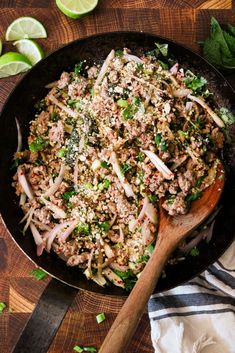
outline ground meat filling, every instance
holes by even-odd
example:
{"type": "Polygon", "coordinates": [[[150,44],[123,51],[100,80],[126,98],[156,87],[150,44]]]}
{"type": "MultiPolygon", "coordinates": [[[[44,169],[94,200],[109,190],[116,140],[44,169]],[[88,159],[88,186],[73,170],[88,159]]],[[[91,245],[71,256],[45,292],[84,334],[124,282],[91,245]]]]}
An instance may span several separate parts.
{"type": "Polygon", "coordinates": [[[20,205],[25,214],[25,223],[24,232],[30,226],[37,248],[38,256],[44,251],[53,250],[66,261],[69,266],[78,266],[88,278],[103,286],[111,282],[118,286],[128,289],[132,287],[151,255],[156,238],[158,217],[158,201],[163,198],[162,206],[171,216],[187,213],[190,209],[190,203],[201,196],[202,191],[215,180],[218,161],[218,155],[224,144],[223,122],[210,96],[210,105],[206,99],[209,95],[204,81],[176,64],[171,68],[156,56],[156,51],[136,58],[128,49],[116,52],[112,51],[102,65],[87,66],[85,62],[78,63],[73,72],[63,72],[59,80],[49,85],[50,90],[47,96],[37,104],[37,114],[30,124],[29,149],[14,154],[18,167],[13,183],[20,200],[20,205]]]}

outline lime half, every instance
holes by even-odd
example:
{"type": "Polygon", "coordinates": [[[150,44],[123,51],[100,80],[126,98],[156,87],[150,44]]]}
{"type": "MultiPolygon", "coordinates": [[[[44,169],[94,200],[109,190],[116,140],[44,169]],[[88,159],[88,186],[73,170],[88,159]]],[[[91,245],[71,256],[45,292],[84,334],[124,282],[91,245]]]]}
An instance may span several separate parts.
{"type": "Polygon", "coordinates": [[[11,23],[7,29],[6,34],[6,40],[8,41],[12,41],[21,39],[36,38],[46,38],[47,34],[45,29],[41,23],[39,21],[32,17],[20,17],[11,23]]]}
{"type": "Polygon", "coordinates": [[[75,0],[56,0],[56,3],[59,9],[66,15],[74,19],[77,19],[86,14],[90,12],[97,6],[98,2],[98,0],[79,0],[81,1],[75,0]]]}
{"type": "Polygon", "coordinates": [[[0,57],[0,78],[6,77],[27,71],[28,70],[32,67],[31,64],[27,58],[23,55],[19,53],[15,52],[10,52],[5,54],[0,57]]]}
{"type": "Polygon", "coordinates": [[[31,63],[33,65],[37,63],[39,61],[44,57],[44,54],[42,49],[39,44],[32,40],[26,39],[22,39],[15,42],[14,43],[14,44],[19,52],[27,57],[31,63]]]}

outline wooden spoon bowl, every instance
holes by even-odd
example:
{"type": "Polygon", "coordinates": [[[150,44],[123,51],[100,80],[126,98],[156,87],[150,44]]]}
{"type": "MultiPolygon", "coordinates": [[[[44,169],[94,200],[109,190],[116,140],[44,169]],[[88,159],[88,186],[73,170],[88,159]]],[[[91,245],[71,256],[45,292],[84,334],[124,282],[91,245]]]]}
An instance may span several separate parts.
{"type": "Polygon", "coordinates": [[[123,353],[126,351],[128,344],[132,337],[144,311],[149,298],[155,287],[165,265],[170,256],[180,243],[189,233],[203,222],[211,213],[217,205],[223,190],[225,181],[223,164],[219,163],[216,179],[213,184],[204,191],[201,198],[193,202],[190,210],[188,214],[173,217],[168,214],[160,206],[159,228],[157,240],[152,256],[146,265],[140,277],[131,292],[113,324],[98,353],[123,353]]]}

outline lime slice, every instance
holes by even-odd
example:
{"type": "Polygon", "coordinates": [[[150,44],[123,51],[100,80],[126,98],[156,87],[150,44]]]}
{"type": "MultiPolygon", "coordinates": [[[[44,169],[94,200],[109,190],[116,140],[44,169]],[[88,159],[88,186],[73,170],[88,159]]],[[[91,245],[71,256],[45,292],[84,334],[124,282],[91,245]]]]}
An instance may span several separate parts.
{"type": "Polygon", "coordinates": [[[0,40],[0,57],[2,53],[2,49],[3,43],[2,45],[2,40],[0,40]]]}
{"type": "Polygon", "coordinates": [[[66,15],[74,19],[80,18],[82,16],[90,12],[97,6],[98,2],[98,0],[79,0],[81,1],[75,0],[56,0],[56,3],[59,9],[66,15]]]}
{"type": "Polygon", "coordinates": [[[24,55],[28,58],[32,65],[34,65],[44,57],[44,54],[42,49],[39,44],[32,40],[26,39],[22,39],[15,42],[14,43],[14,44],[19,52],[24,55]]]}
{"type": "Polygon", "coordinates": [[[32,67],[28,59],[23,55],[19,53],[15,52],[8,52],[0,57],[0,78],[6,77],[27,71],[29,69],[32,67]]]}
{"type": "Polygon", "coordinates": [[[46,30],[40,22],[34,18],[30,17],[20,17],[11,23],[7,29],[6,34],[6,39],[7,41],[11,41],[28,38],[46,38],[47,36],[46,30]]]}

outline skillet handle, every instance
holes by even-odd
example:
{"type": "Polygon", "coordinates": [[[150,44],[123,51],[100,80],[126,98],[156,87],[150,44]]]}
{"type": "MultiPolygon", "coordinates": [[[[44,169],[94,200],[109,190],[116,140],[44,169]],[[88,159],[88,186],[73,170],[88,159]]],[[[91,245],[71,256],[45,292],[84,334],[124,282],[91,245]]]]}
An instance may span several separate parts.
{"type": "Polygon", "coordinates": [[[70,287],[54,279],[52,279],[42,294],[29,320],[24,328],[22,333],[12,353],[46,353],[68,309],[73,300],[78,292],[78,290],[70,287]]]}

